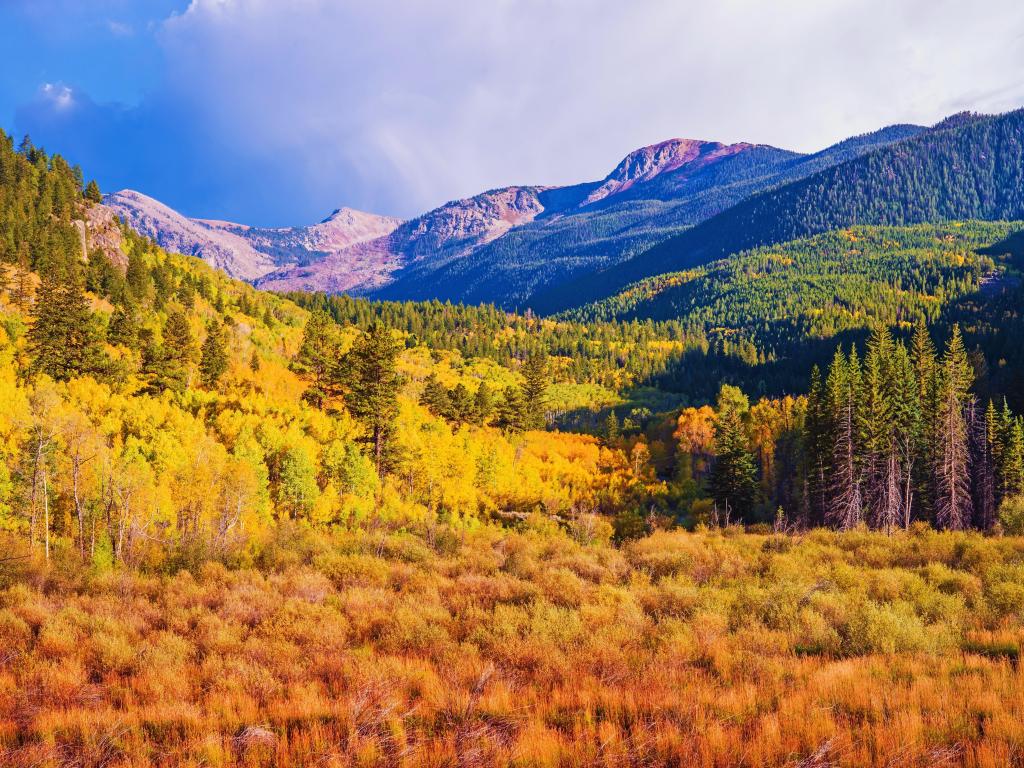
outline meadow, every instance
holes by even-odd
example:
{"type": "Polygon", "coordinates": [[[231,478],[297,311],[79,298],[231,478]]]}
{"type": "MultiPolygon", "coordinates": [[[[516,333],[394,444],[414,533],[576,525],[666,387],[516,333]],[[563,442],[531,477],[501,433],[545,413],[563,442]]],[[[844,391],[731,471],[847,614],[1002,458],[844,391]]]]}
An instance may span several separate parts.
{"type": "Polygon", "coordinates": [[[57,552],[48,567],[15,538],[3,539],[0,569],[0,764],[7,766],[782,766],[1007,766],[1024,760],[1024,708],[1019,653],[1024,633],[1024,539],[932,530],[923,524],[895,534],[815,530],[798,536],[724,530],[662,531],[615,547],[608,539],[608,525],[593,517],[561,529],[537,514],[513,529],[485,523],[461,526],[427,520],[417,525],[322,531],[287,525],[272,529],[237,562],[209,562],[172,573],[117,569],[101,573],[80,569],[74,552],[57,552]]]}

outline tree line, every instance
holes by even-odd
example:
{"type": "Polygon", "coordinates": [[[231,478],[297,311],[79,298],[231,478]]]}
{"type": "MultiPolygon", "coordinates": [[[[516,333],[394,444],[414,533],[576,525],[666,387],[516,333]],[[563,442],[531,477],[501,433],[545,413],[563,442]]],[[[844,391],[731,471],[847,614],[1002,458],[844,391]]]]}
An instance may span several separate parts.
{"type": "Polygon", "coordinates": [[[777,516],[798,527],[827,526],[843,530],[863,525],[888,532],[921,520],[945,529],[991,529],[1000,522],[1000,507],[1024,494],[1024,422],[1004,402],[980,402],[971,390],[976,378],[959,327],[955,325],[939,354],[925,325],[919,322],[908,344],[896,338],[883,325],[874,329],[864,350],[839,348],[824,374],[814,367],[806,397],[762,401],[752,408],[740,391],[724,386],[716,408],[687,409],[680,415],[676,434],[686,465],[685,479],[702,485],[711,503],[714,520],[771,521],[777,516]]]}

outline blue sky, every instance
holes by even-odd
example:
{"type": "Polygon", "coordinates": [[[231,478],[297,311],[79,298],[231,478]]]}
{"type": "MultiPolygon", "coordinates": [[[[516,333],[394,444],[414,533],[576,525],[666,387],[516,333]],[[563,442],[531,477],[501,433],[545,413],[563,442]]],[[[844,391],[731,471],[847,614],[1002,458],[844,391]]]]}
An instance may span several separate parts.
{"type": "Polygon", "coordinates": [[[454,198],[513,183],[558,184],[600,178],[632,148],[674,136],[765,143],[809,152],[847,136],[897,122],[930,123],[958,110],[1001,111],[1024,106],[1024,4],[1016,0],[802,0],[690,2],[683,0],[285,0],[0,0],[0,126],[79,162],[106,192],[130,186],[192,215],[267,225],[310,223],[342,205],[407,217],[454,198]]]}

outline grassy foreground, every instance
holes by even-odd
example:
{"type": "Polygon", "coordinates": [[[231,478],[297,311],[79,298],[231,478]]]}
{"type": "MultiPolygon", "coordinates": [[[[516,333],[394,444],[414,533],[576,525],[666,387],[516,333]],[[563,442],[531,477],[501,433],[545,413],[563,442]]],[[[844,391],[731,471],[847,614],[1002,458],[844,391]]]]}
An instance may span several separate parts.
{"type": "Polygon", "coordinates": [[[0,565],[0,764],[7,766],[370,766],[1011,765],[1024,756],[1024,680],[1017,659],[1024,632],[1024,540],[916,529],[902,534],[812,532],[795,538],[732,531],[659,533],[617,548],[554,530],[537,518],[516,531],[485,525],[468,531],[430,525],[414,532],[279,530],[240,568],[213,563],[169,576],[123,571],[85,576],[58,563],[47,570],[27,558],[0,565]]]}

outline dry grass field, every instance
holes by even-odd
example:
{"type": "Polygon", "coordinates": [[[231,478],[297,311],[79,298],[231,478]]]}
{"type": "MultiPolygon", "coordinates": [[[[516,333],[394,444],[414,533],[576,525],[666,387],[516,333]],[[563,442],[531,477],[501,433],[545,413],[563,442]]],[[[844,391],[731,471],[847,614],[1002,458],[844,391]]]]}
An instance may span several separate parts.
{"type": "Polygon", "coordinates": [[[0,764],[7,766],[760,766],[1008,766],[1024,761],[1024,678],[1018,664],[1024,606],[1024,540],[916,529],[906,534],[812,532],[796,538],[755,535],[737,530],[659,533],[621,546],[586,544],[535,519],[516,531],[485,525],[466,531],[442,526],[329,534],[285,528],[260,544],[250,562],[231,567],[210,563],[172,576],[125,571],[90,576],[24,559],[4,562],[0,592],[0,764]]]}

